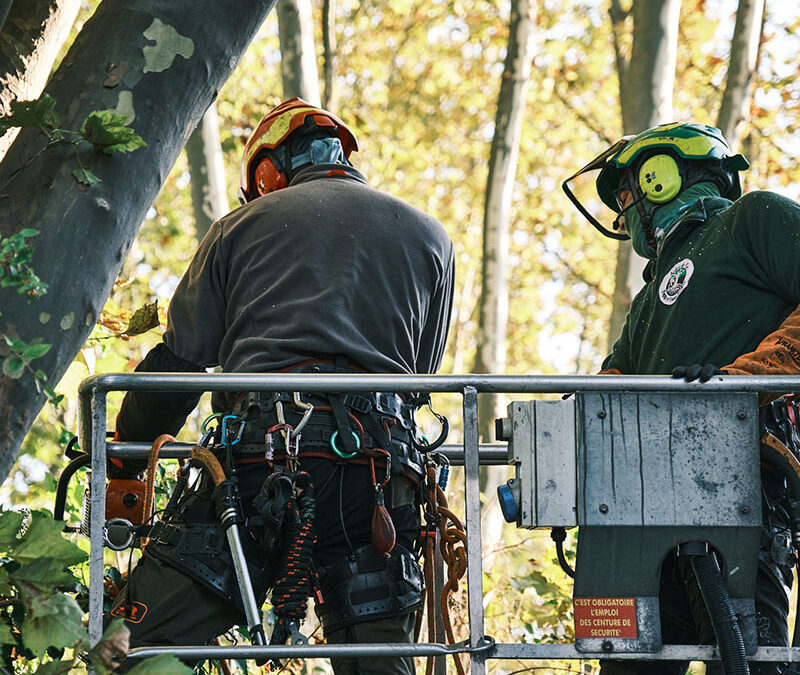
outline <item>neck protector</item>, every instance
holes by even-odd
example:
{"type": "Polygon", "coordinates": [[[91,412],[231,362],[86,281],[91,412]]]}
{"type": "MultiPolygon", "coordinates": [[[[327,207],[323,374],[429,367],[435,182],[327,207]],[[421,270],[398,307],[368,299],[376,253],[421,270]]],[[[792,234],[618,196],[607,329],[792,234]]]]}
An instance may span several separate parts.
{"type": "Polygon", "coordinates": [[[706,181],[690,186],[682,191],[671,201],[662,205],[656,205],[646,199],[642,202],[651,221],[650,227],[653,231],[656,243],[656,248],[647,243],[640,211],[636,208],[630,208],[625,213],[625,228],[630,235],[633,248],[636,253],[644,258],[653,259],[657,257],[657,248],[666,234],[675,224],[685,209],[702,197],[711,196],[719,196],[719,190],[713,182],[706,181]]]}

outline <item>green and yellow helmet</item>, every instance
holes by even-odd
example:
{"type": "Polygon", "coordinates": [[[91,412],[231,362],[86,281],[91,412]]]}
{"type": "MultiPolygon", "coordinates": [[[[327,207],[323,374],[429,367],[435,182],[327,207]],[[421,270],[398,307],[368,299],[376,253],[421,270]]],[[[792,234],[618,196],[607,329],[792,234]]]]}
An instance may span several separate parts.
{"type": "MultiPolygon", "coordinates": [[[[720,130],[711,126],[694,123],[668,123],[651,128],[637,135],[623,137],[563,182],[563,187],[568,196],[581,212],[601,233],[616,239],[628,239],[627,235],[609,230],[600,224],[583,206],[569,188],[568,183],[584,173],[599,170],[596,182],[597,193],[603,203],[616,213],[621,211],[615,194],[626,169],[636,169],[640,173],[647,173],[645,164],[639,166],[641,158],[652,163],[656,173],[662,174],[658,158],[666,156],[703,162],[710,165],[718,161],[718,169],[729,175],[730,179],[721,191],[723,197],[734,200],[741,196],[741,187],[737,171],[746,170],[750,165],[741,154],[733,155],[720,130]]],[[[664,168],[672,170],[662,173],[672,182],[654,185],[651,192],[642,182],[642,176],[637,177],[646,197],[656,204],[664,203],[670,200],[689,184],[682,180],[677,167],[671,167],[667,161],[664,168]]]]}

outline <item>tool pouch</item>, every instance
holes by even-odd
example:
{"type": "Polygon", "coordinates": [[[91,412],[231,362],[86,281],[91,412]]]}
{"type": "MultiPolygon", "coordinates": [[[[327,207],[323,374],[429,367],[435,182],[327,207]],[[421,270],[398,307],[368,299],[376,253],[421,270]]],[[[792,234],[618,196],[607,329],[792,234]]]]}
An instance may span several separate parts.
{"type": "Polygon", "coordinates": [[[320,579],[323,602],[316,605],[316,612],[326,634],[361,621],[406,614],[417,610],[421,606],[423,582],[422,572],[412,553],[400,546],[395,546],[391,554],[387,556],[377,552],[368,545],[356,549],[353,556],[320,571],[320,579]]]}

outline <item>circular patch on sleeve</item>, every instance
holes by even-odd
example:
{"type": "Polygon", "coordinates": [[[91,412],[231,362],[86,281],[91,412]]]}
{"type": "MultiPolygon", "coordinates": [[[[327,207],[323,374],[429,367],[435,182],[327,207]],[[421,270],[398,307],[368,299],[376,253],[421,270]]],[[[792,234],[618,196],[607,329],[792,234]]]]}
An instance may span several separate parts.
{"type": "Polygon", "coordinates": [[[671,305],[675,303],[680,295],[688,284],[693,273],[694,267],[693,263],[690,259],[686,258],[675,265],[663,278],[659,287],[659,297],[662,303],[666,305],[671,305]]]}

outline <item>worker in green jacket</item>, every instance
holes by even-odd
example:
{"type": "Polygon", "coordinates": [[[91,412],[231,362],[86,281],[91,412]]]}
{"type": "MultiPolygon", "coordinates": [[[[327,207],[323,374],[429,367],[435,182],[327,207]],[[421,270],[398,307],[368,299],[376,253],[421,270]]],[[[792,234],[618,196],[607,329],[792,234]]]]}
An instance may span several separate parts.
{"type": "MultiPolygon", "coordinates": [[[[616,239],[630,239],[635,252],[648,260],[643,289],[635,296],[621,334],[603,365],[603,374],[668,374],[685,379],[705,381],[719,373],[742,375],[800,374],[800,205],[773,192],[753,192],[742,196],[738,172],[749,168],[745,157],[733,154],[719,129],[705,125],[673,123],[657,126],[639,134],[623,138],[564,182],[565,191],[581,212],[601,233],[616,239]],[[615,215],[611,229],[602,225],[569,188],[569,182],[588,171],[599,171],[595,184],[600,199],[615,215]]],[[[795,552],[786,534],[789,521],[780,516],[785,493],[781,481],[772,481],[764,474],[764,534],[756,588],[756,626],[758,642],[763,645],[788,645],[787,619],[795,552]]],[[[673,557],[665,560],[660,597],[662,638],[665,643],[682,644],[713,641],[713,634],[698,604],[702,602],[695,581],[673,557]]],[[[683,674],[689,666],[686,662],[603,661],[602,675],[629,673],[683,674]]],[[[788,673],[786,663],[750,663],[751,673],[788,673]]]]}

